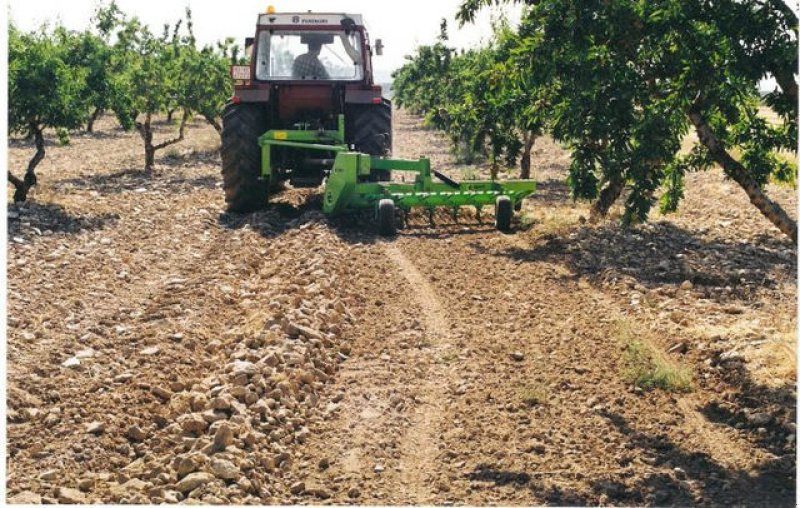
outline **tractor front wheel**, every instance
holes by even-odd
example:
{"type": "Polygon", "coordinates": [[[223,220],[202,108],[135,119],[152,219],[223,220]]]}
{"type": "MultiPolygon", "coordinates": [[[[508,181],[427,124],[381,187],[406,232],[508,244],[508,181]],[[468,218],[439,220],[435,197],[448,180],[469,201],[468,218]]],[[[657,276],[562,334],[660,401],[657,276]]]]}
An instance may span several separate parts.
{"type": "Polygon", "coordinates": [[[266,207],[269,189],[268,182],[261,179],[261,148],[258,142],[258,137],[269,129],[266,109],[260,104],[239,104],[227,103],[223,111],[222,144],[221,148],[223,185],[228,212],[250,212],[266,207]]]}

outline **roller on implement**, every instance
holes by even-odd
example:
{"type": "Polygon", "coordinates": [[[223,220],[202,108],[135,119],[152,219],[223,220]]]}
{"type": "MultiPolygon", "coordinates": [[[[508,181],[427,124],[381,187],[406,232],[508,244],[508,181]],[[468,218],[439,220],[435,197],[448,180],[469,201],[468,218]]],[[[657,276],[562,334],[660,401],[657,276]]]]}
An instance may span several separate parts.
{"type": "MultiPolygon", "coordinates": [[[[229,210],[237,212],[252,211],[266,206],[270,195],[279,191],[281,182],[288,180],[294,187],[316,187],[324,183],[323,212],[333,216],[373,209],[380,235],[394,235],[399,220],[414,208],[427,209],[432,219],[435,208],[447,208],[455,214],[463,205],[476,207],[478,217],[484,206],[494,206],[496,228],[502,231],[510,231],[514,211],[519,209],[524,198],[535,191],[536,183],[530,180],[467,180],[458,182],[432,169],[428,159],[408,160],[391,157],[391,102],[382,97],[382,88],[373,83],[371,59],[373,50],[359,15],[316,13],[277,13],[271,8],[259,17],[255,38],[245,41],[252,58],[249,66],[237,65],[231,67],[235,93],[223,112],[222,152],[224,189],[229,210]],[[414,174],[413,183],[392,181],[393,171],[414,174]]],[[[382,41],[376,40],[375,53],[382,54],[382,41]]]]}

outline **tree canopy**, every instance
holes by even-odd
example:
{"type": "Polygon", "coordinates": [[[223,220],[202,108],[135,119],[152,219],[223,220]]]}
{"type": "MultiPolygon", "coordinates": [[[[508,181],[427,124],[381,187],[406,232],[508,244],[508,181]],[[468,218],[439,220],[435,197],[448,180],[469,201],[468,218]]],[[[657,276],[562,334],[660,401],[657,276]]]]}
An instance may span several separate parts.
{"type": "MultiPolygon", "coordinates": [[[[737,182],[760,212],[796,243],[797,223],[764,192],[768,181],[795,184],[797,168],[794,159],[797,147],[797,17],[781,0],[526,0],[520,28],[486,48],[497,62],[488,75],[479,78],[461,75],[459,86],[441,78],[437,92],[426,92],[430,104],[419,100],[414,105],[429,115],[447,102],[437,99],[459,91],[470,79],[483,79],[485,100],[499,112],[510,105],[518,124],[543,128],[573,153],[568,181],[574,197],[594,200],[593,215],[602,216],[626,188],[624,221],[629,223],[645,220],[660,193],[660,207],[665,213],[676,209],[683,194],[686,173],[719,164],[726,176],[737,182]],[[780,87],[762,98],[758,85],[766,77],[773,76],[780,87]],[[764,105],[773,109],[781,122],[769,123],[759,111],[764,105]],[[695,132],[697,141],[688,153],[680,149],[689,132],[695,132]],[[499,81],[504,85],[498,89],[491,85],[499,81]]],[[[462,23],[472,21],[478,9],[506,2],[502,0],[465,0],[457,16],[462,23]]],[[[406,67],[422,62],[432,47],[423,47],[406,67]]]]}

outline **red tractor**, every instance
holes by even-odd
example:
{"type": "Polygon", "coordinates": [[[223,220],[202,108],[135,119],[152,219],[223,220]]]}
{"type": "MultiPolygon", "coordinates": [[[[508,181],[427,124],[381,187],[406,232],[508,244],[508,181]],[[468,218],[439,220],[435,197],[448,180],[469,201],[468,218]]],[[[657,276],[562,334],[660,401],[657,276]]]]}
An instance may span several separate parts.
{"type": "MultiPolygon", "coordinates": [[[[353,150],[375,156],[389,155],[392,144],[392,102],[382,97],[382,88],[374,83],[371,56],[383,54],[380,39],[372,47],[361,16],[341,13],[277,13],[271,8],[259,16],[254,39],[248,38],[245,45],[250,59],[249,65],[234,65],[231,69],[235,92],[223,111],[222,154],[222,170],[226,203],[230,211],[247,212],[266,207],[269,193],[275,191],[276,184],[287,180],[295,187],[318,187],[331,169],[336,153],[317,150],[306,150],[299,146],[282,146],[272,150],[270,163],[270,179],[263,178],[261,137],[265,132],[283,129],[313,133],[337,131],[342,114],[344,118],[344,142],[353,150]]],[[[378,171],[370,177],[378,181],[388,179],[389,171],[378,171]]]]}

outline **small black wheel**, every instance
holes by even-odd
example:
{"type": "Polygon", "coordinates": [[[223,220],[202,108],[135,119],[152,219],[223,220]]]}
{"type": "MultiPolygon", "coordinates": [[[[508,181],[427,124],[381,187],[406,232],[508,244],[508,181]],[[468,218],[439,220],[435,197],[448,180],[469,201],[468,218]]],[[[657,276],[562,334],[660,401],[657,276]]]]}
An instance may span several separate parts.
{"type": "Polygon", "coordinates": [[[495,221],[496,229],[503,232],[508,232],[511,228],[511,221],[513,214],[513,206],[509,196],[498,196],[495,203],[495,221]]]}
{"type": "Polygon", "coordinates": [[[377,214],[378,224],[379,235],[388,237],[396,235],[395,208],[395,203],[390,199],[381,199],[378,204],[377,214]]]}

